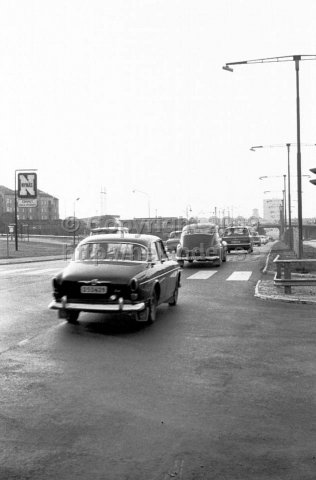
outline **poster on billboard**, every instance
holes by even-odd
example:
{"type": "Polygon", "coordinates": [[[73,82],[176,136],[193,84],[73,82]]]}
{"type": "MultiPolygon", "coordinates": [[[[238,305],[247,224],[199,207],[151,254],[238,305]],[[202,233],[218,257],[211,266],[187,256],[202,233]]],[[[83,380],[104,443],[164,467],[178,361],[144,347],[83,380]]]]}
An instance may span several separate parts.
{"type": "Polygon", "coordinates": [[[18,187],[17,191],[18,203],[19,207],[37,207],[37,174],[33,172],[18,172],[18,187]]]}

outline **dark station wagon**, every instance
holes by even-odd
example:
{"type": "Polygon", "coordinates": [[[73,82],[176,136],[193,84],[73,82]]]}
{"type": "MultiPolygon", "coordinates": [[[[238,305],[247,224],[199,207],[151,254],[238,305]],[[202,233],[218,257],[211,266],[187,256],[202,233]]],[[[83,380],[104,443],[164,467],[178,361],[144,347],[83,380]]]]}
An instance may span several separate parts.
{"type": "Polygon", "coordinates": [[[227,247],[227,253],[233,250],[247,250],[248,254],[253,252],[253,238],[249,227],[243,226],[232,226],[227,228],[226,228],[223,234],[222,239],[226,243],[227,247]]]}
{"type": "Polygon", "coordinates": [[[121,234],[110,235],[91,235],[79,243],[68,266],[53,279],[53,299],[48,308],[57,310],[60,318],[64,318],[71,323],[76,323],[80,312],[90,312],[127,314],[131,316],[137,321],[151,323],[156,319],[156,307],[164,302],[172,306],[176,305],[178,297],[178,289],[180,285],[180,267],[176,261],[169,259],[161,239],[153,235],[121,234]]]}
{"type": "Polygon", "coordinates": [[[212,223],[197,223],[187,225],[183,228],[179,244],[177,247],[176,258],[180,266],[184,266],[185,261],[191,263],[195,261],[202,262],[208,262],[219,267],[222,263],[226,261],[226,246],[225,242],[222,242],[219,236],[218,226],[212,223]]]}

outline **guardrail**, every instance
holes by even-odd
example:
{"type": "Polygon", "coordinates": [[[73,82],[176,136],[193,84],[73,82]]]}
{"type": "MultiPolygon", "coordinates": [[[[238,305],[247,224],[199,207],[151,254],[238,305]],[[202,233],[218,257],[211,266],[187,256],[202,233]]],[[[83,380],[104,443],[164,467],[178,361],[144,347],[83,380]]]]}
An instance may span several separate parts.
{"type": "Polygon", "coordinates": [[[293,267],[301,267],[305,268],[308,264],[316,267],[316,259],[281,259],[279,254],[273,261],[276,265],[277,270],[274,279],[274,285],[279,286],[284,286],[284,294],[291,294],[291,286],[312,286],[316,285],[316,277],[307,277],[303,278],[299,277],[293,278],[292,275],[293,271],[293,267]]]}

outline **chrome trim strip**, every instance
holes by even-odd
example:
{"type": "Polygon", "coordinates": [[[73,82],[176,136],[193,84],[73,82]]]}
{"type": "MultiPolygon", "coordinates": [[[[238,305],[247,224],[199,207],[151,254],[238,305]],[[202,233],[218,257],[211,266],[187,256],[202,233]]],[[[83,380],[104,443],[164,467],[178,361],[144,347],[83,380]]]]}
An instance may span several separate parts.
{"type": "Polygon", "coordinates": [[[161,277],[165,277],[169,275],[174,272],[180,271],[180,267],[178,266],[177,266],[171,270],[168,270],[168,272],[165,272],[159,275],[154,276],[149,279],[139,283],[139,285],[143,285],[149,282],[151,282],[161,277]]]}

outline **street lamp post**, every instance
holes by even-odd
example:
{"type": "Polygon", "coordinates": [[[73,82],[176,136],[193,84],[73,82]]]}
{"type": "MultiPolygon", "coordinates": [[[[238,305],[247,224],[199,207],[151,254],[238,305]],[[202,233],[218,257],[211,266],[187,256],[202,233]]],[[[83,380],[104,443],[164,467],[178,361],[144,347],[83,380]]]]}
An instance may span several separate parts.
{"type": "Polygon", "coordinates": [[[303,258],[303,239],[302,216],[302,202],[301,179],[301,150],[300,127],[300,109],[299,86],[299,62],[305,60],[316,60],[316,55],[293,55],[289,56],[273,57],[226,63],[223,69],[233,72],[232,65],[254,64],[263,63],[270,63],[294,61],[295,62],[296,82],[296,109],[297,131],[297,180],[298,212],[298,231],[299,235],[298,248],[298,258],[303,258]]]}
{"type": "MultiPolygon", "coordinates": [[[[261,145],[253,146],[249,149],[255,153],[256,149],[270,148],[287,147],[287,155],[288,185],[288,221],[289,227],[290,229],[292,225],[291,214],[291,178],[290,157],[290,149],[291,145],[297,145],[294,143],[288,143],[284,144],[266,145],[261,145]]],[[[315,147],[316,145],[316,144],[301,143],[301,147],[311,146],[315,147]]]]}
{"type": "Polygon", "coordinates": [[[150,218],[150,197],[148,193],[140,190],[135,189],[134,188],[133,193],[139,192],[137,193],[141,193],[147,196],[148,204],[148,218],[150,218]]]}
{"type": "Polygon", "coordinates": [[[80,200],[80,197],[79,197],[75,199],[74,204],[73,213],[74,211],[73,216],[74,217],[73,224],[73,230],[74,228],[73,237],[73,244],[75,248],[76,240],[75,241],[76,233],[76,216],[75,212],[76,202],[80,200]]]}

